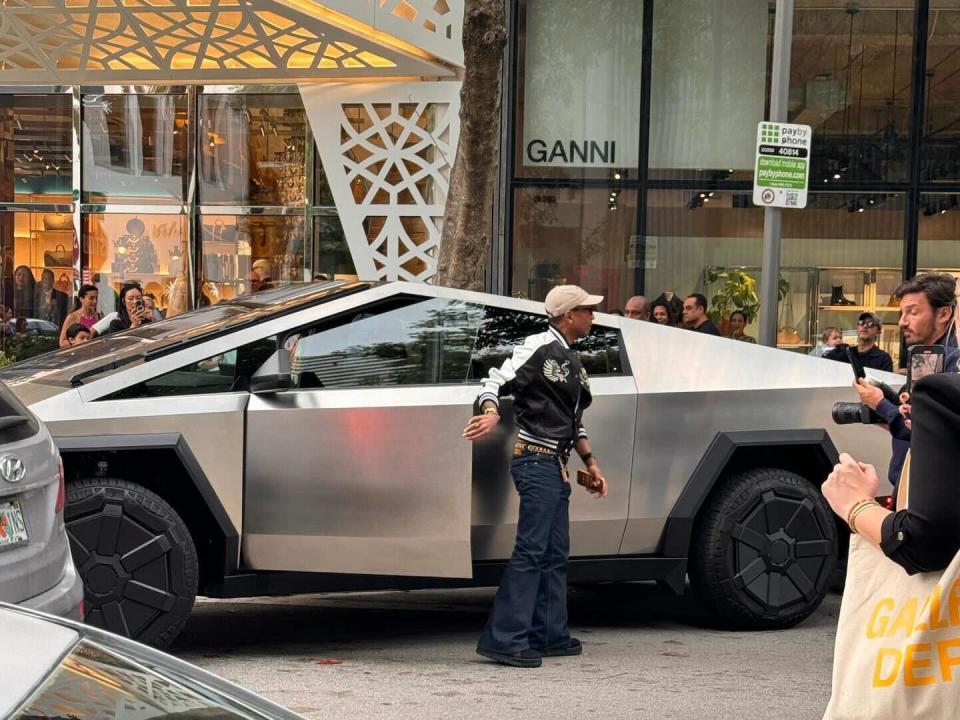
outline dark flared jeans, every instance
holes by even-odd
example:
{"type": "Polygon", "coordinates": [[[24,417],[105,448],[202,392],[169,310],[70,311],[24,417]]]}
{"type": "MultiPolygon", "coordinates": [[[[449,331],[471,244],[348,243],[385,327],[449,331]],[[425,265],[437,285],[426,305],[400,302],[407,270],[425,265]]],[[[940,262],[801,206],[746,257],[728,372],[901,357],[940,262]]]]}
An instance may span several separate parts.
{"type": "Polygon", "coordinates": [[[515,546],[495,597],[493,609],[479,641],[479,647],[497,652],[513,654],[532,647],[539,650],[563,646],[570,638],[567,623],[567,567],[569,552],[569,508],[570,484],[564,480],[557,458],[542,454],[526,453],[512,460],[511,471],[520,499],[520,505],[515,546]]]}

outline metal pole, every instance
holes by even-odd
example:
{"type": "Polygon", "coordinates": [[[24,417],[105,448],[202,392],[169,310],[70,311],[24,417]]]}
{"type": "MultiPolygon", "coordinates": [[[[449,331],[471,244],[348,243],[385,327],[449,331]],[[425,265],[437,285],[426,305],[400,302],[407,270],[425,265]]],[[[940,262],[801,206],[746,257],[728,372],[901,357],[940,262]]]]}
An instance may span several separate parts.
{"type": "MultiPolygon", "coordinates": [[[[778,314],[778,298],[782,221],[782,209],[767,207],[764,212],[764,235],[761,268],[760,319],[760,343],[772,347],[776,346],[778,314]]],[[[772,61],[770,109],[768,121],[785,122],[787,118],[790,72],[790,62],[794,0],[776,0],[772,61]]]]}

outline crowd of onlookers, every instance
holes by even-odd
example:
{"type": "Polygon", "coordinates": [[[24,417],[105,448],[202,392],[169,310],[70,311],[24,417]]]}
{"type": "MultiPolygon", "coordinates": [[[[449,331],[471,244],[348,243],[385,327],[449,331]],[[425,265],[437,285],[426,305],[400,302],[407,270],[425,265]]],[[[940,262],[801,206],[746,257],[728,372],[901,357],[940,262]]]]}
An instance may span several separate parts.
{"type": "MultiPolygon", "coordinates": [[[[651,302],[647,297],[640,295],[629,297],[623,309],[611,309],[611,314],[659,324],[678,327],[755,344],[756,338],[745,333],[750,319],[745,311],[738,309],[731,311],[722,331],[710,318],[707,311],[707,301],[704,295],[695,292],[682,300],[672,292],[665,292],[651,302]]],[[[890,355],[877,346],[882,327],[881,319],[873,313],[865,312],[859,315],[857,326],[857,349],[863,366],[880,370],[893,371],[893,362],[890,355]]],[[[849,362],[841,328],[829,327],[822,332],[820,340],[808,355],[845,362],[849,362]]]]}
{"type": "Polygon", "coordinates": [[[667,290],[651,302],[647,297],[640,295],[633,296],[627,300],[623,310],[613,309],[610,313],[638,320],[653,322],[658,324],[679,327],[711,335],[720,336],[751,343],[757,343],[756,338],[746,334],[745,330],[748,324],[748,316],[743,310],[733,310],[726,323],[725,334],[710,318],[707,311],[707,300],[703,294],[695,293],[682,298],[667,290]]]}
{"type": "Polygon", "coordinates": [[[58,333],[58,343],[61,348],[85,342],[95,337],[163,318],[163,312],[157,308],[157,298],[152,293],[143,291],[139,283],[125,283],[117,295],[108,285],[104,289],[112,295],[109,306],[117,309],[104,313],[101,303],[101,289],[95,284],[80,285],[72,310],[68,311],[69,295],[54,286],[52,272],[44,269],[40,284],[35,284],[32,273],[25,265],[15,270],[13,292],[9,304],[0,304],[0,332],[5,336],[58,333]]]}

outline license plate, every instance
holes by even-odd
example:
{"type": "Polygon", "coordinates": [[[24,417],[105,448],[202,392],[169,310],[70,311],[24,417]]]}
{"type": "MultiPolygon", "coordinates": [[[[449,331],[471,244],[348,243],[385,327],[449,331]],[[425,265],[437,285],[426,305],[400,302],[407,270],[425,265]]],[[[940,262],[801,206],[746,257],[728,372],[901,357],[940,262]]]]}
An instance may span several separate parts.
{"type": "Polygon", "coordinates": [[[28,535],[19,500],[13,500],[5,502],[0,502],[0,550],[28,542],[28,535]]]}

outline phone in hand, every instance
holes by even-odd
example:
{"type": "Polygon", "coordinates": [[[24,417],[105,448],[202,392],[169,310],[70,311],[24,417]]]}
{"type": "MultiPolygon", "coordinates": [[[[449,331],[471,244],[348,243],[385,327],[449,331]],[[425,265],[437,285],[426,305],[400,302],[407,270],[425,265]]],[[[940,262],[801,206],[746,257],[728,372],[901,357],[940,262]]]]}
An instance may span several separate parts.
{"type": "Polygon", "coordinates": [[[137,298],[135,302],[135,310],[138,314],[143,312],[145,308],[144,303],[142,298],[137,298]]]}
{"type": "Polygon", "coordinates": [[[910,347],[908,351],[907,374],[907,380],[904,392],[912,392],[913,383],[920,379],[929,375],[943,372],[945,361],[945,347],[938,345],[931,345],[910,347]]]}
{"type": "Polygon", "coordinates": [[[846,349],[847,356],[854,373],[855,379],[864,379],[866,376],[865,370],[861,360],[859,352],[855,346],[847,346],[846,349]]]}
{"type": "Polygon", "coordinates": [[[602,488],[602,482],[587,471],[581,469],[577,471],[577,482],[591,492],[599,492],[602,488]]]}

